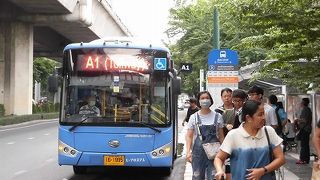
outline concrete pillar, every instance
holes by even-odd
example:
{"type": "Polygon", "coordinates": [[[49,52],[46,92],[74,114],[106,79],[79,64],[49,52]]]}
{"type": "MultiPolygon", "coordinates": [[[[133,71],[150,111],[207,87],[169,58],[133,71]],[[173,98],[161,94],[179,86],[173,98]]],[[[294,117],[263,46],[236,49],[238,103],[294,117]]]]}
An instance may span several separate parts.
{"type": "Polygon", "coordinates": [[[41,96],[41,83],[36,81],[35,80],[34,91],[34,98],[35,102],[38,102],[40,100],[41,96]]]}
{"type": "Polygon", "coordinates": [[[5,67],[4,59],[5,51],[5,37],[4,28],[2,24],[0,24],[0,104],[4,104],[4,83],[5,67]]]}
{"type": "Polygon", "coordinates": [[[0,22],[0,91],[0,103],[5,105],[5,115],[13,114],[17,115],[28,114],[32,114],[32,94],[33,78],[32,74],[33,70],[33,26],[30,24],[19,22],[0,22]]]}

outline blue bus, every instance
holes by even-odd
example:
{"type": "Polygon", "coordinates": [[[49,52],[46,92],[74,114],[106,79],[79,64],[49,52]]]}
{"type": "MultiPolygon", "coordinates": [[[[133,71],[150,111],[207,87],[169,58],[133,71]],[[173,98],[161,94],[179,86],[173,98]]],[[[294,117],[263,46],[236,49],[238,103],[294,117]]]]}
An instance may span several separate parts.
{"type": "Polygon", "coordinates": [[[143,42],[127,38],[101,39],[86,43],[76,43],[67,45],[64,50],[62,73],[61,98],[61,104],[59,120],[58,165],[72,165],[75,174],[84,174],[89,166],[137,167],[152,167],[162,169],[164,173],[169,173],[173,167],[173,163],[177,155],[177,99],[180,92],[181,79],[177,76],[177,72],[171,59],[169,50],[162,45],[143,42]]]}

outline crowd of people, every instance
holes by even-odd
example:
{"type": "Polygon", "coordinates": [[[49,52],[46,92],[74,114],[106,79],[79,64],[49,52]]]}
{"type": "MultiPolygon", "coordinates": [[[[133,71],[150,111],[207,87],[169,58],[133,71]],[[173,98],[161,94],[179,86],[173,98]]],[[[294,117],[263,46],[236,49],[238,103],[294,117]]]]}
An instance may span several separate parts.
{"type": "MultiPolygon", "coordinates": [[[[191,106],[189,107],[187,115],[182,124],[187,122],[186,145],[186,159],[191,163],[193,171],[192,180],[230,179],[275,179],[275,170],[281,167],[285,162],[284,154],[286,146],[290,146],[298,139],[300,142],[300,158],[295,164],[308,164],[310,161],[310,147],[309,140],[311,132],[312,113],[309,107],[309,98],[303,98],[301,102],[301,112],[297,119],[292,122],[288,118],[282,103],[275,95],[269,95],[266,102],[263,101],[264,91],[260,86],[253,86],[246,92],[240,89],[233,90],[226,88],[221,90],[221,99],[223,104],[214,110],[209,109],[214,103],[211,94],[207,91],[198,92],[197,98],[190,99],[191,106]],[[219,151],[213,160],[208,158],[202,144],[220,142],[221,145],[219,151]]],[[[319,122],[313,140],[319,156],[320,154],[320,124],[319,122]]]]}

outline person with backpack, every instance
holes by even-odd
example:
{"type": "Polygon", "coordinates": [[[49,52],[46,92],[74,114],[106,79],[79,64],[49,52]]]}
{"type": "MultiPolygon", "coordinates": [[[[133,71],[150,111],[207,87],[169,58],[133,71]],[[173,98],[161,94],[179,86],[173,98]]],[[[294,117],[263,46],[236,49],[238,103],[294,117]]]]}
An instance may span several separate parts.
{"type": "Polygon", "coordinates": [[[283,104],[280,100],[278,103],[277,101],[275,112],[276,110],[276,114],[278,114],[280,119],[282,128],[280,129],[284,130],[284,128],[288,121],[287,114],[284,109],[283,104]]]}
{"type": "MultiPolygon", "coordinates": [[[[270,104],[266,103],[264,103],[265,115],[265,125],[273,127],[275,129],[277,128],[278,124],[276,116],[275,109],[270,106],[270,104]]],[[[260,87],[255,85],[251,87],[250,88],[248,91],[249,100],[255,100],[259,102],[263,102],[263,100],[264,90],[260,87]]]]}
{"type": "Polygon", "coordinates": [[[287,121],[287,115],[283,107],[283,106],[282,102],[278,102],[278,100],[277,96],[273,95],[270,95],[268,98],[269,104],[275,109],[275,113],[276,115],[278,125],[277,126],[275,129],[277,134],[281,137],[284,138],[283,129],[287,121]]]}

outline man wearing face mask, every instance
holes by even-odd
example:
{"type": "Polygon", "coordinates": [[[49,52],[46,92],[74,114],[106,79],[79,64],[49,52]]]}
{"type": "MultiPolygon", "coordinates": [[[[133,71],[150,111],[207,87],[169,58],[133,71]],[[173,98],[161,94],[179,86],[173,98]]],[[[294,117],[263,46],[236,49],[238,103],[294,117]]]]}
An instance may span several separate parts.
{"type": "Polygon", "coordinates": [[[79,113],[80,114],[86,114],[86,115],[90,114],[98,116],[100,116],[100,110],[96,105],[96,98],[93,96],[91,96],[87,98],[87,101],[88,103],[80,108],[79,113]]]}
{"type": "Polygon", "coordinates": [[[210,110],[210,107],[213,103],[213,99],[208,91],[201,91],[197,97],[197,101],[198,107],[200,107],[199,111],[191,115],[189,121],[187,125],[186,144],[187,161],[191,163],[193,172],[192,180],[204,180],[206,176],[208,180],[212,180],[214,175],[213,170],[213,162],[207,158],[207,156],[202,146],[202,143],[222,142],[223,136],[223,123],[221,114],[210,110]]]}

